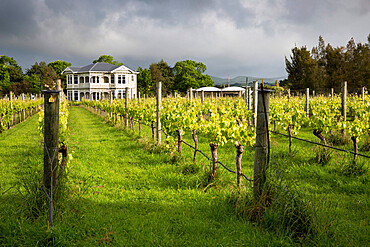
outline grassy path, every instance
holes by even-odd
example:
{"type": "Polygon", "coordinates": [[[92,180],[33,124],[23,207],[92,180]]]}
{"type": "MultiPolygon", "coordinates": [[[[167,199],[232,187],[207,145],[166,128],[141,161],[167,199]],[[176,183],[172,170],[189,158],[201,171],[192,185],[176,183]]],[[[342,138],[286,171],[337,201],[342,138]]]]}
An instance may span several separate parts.
{"type": "Polygon", "coordinates": [[[37,125],[38,115],[30,117],[26,122],[21,123],[10,129],[5,131],[0,134],[0,178],[7,178],[5,179],[0,179],[0,193],[2,193],[6,190],[13,186],[17,179],[17,173],[19,172],[19,168],[28,160],[40,155],[42,155],[41,137],[37,129],[37,125]]]}
{"type": "Polygon", "coordinates": [[[71,168],[71,177],[77,182],[83,198],[78,206],[78,212],[73,222],[65,222],[72,228],[76,238],[76,242],[82,245],[102,243],[111,243],[115,245],[142,246],[221,246],[255,245],[266,244],[274,240],[268,235],[238,219],[226,199],[224,191],[205,193],[200,189],[194,189],[188,185],[186,175],[182,174],[176,165],[168,163],[164,155],[143,150],[141,146],[135,142],[122,131],[109,126],[100,119],[84,109],[75,107],[71,109],[70,118],[71,139],[70,144],[73,148],[73,164],[71,168]]]}
{"type": "Polygon", "coordinates": [[[206,193],[201,189],[194,189],[199,177],[189,174],[183,173],[181,167],[168,161],[168,154],[146,151],[126,133],[105,123],[102,119],[79,107],[72,107],[70,113],[69,125],[70,129],[69,152],[73,152],[73,159],[68,172],[68,193],[62,201],[55,204],[54,213],[54,228],[47,229],[47,203],[38,199],[44,196],[41,190],[43,153],[41,138],[37,129],[37,115],[0,135],[0,246],[93,246],[102,245],[125,246],[226,246],[282,244],[284,241],[264,232],[237,218],[227,199],[228,189],[212,190],[206,193]],[[33,211],[35,204],[42,202],[38,216],[34,217],[33,211]],[[15,187],[4,193],[11,186],[15,187]],[[30,194],[26,192],[29,187],[30,194]]]}
{"type": "MultiPolygon", "coordinates": [[[[285,234],[264,231],[248,222],[242,221],[229,201],[233,185],[230,175],[224,174],[219,178],[220,184],[216,184],[205,192],[203,187],[199,186],[204,178],[203,165],[210,165],[202,159],[196,167],[190,165],[171,161],[168,153],[146,150],[130,134],[115,127],[111,127],[100,118],[80,107],[72,107],[70,111],[70,139],[68,143],[69,152],[73,154],[73,159],[68,169],[67,184],[63,200],[57,201],[54,208],[54,228],[47,229],[47,204],[41,188],[43,159],[42,141],[37,129],[37,116],[32,117],[15,127],[0,134],[0,246],[160,246],[288,246],[297,244],[285,234]]],[[[305,245],[340,246],[366,246],[368,238],[368,179],[366,173],[362,176],[342,176],[337,165],[306,164],[288,157],[279,164],[286,182],[298,180],[304,184],[308,195],[317,208],[319,230],[318,237],[305,245]]],[[[231,157],[224,160],[233,160],[235,149],[223,150],[231,157]]],[[[275,157],[279,158],[279,149],[275,157]]]]}
{"type": "MultiPolygon", "coordinates": [[[[0,134],[0,246],[31,246],[32,244],[27,244],[31,236],[38,238],[41,235],[37,232],[44,232],[46,226],[39,227],[38,223],[29,221],[24,217],[23,206],[27,207],[25,197],[24,190],[21,189],[22,194],[18,192],[18,189],[23,188],[25,184],[30,185],[25,178],[37,178],[34,180],[38,181],[40,173],[36,172],[33,168],[42,163],[43,155],[42,139],[37,128],[38,124],[38,115],[34,115],[25,121],[6,131],[0,134]]],[[[36,242],[33,243],[34,246],[36,242]]]]}

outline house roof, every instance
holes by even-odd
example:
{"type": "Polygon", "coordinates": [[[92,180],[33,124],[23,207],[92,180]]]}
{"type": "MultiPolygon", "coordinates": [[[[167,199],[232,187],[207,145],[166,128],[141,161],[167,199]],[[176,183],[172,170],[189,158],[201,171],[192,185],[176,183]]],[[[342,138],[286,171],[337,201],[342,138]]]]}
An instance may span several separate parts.
{"type": "Polygon", "coordinates": [[[108,63],[94,63],[85,66],[79,67],[68,67],[61,73],[63,73],[68,70],[72,71],[74,73],[96,72],[112,72],[118,69],[123,70],[127,70],[133,73],[138,73],[130,69],[123,65],[119,66],[108,63]]]}
{"type": "Polygon", "coordinates": [[[244,93],[245,89],[241,87],[237,87],[231,86],[233,87],[227,87],[222,89],[223,92],[236,92],[243,91],[244,93]]]}
{"type": "Polygon", "coordinates": [[[217,92],[222,91],[218,88],[214,87],[202,87],[195,90],[198,92],[202,92],[200,91],[209,92],[217,92]]]}

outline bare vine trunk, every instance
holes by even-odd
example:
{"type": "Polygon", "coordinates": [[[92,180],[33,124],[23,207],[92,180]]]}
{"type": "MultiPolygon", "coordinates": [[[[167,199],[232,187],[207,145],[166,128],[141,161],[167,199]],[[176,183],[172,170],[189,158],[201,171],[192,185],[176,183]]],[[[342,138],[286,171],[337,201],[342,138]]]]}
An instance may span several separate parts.
{"type": "Polygon", "coordinates": [[[327,144],[325,137],[321,134],[322,132],[322,130],[314,130],[313,133],[316,137],[318,137],[326,146],[327,144]]]}
{"type": "Polygon", "coordinates": [[[141,119],[138,120],[139,136],[140,134],[141,136],[141,119]]]}
{"type": "Polygon", "coordinates": [[[351,139],[353,141],[354,149],[354,162],[356,163],[357,156],[358,150],[358,145],[357,138],[356,136],[352,136],[351,139]]]}
{"type": "Polygon", "coordinates": [[[132,117],[130,118],[131,126],[132,130],[134,131],[135,130],[134,121],[132,117]]]}
{"type": "Polygon", "coordinates": [[[194,153],[193,162],[194,163],[196,162],[196,158],[198,149],[198,139],[196,134],[196,130],[193,130],[192,135],[194,141],[195,149],[194,153]]]}
{"type": "Polygon", "coordinates": [[[154,142],[155,138],[155,123],[153,120],[151,124],[152,132],[152,139],[154,142]]]}
{"type": "Polygon", "coordinates": [[[182,154],[182,140],[181,129],[177,129],[176,131],[178,135],[178,151],[181,156],[182,154]]]}
{"type": "Polygon", "coordinates": [[[66,163],[67,165],[68,157],[68,150],[64,143],[62,143],[62,145],[59,149],[59,153],[63,154],[62,155],[62,160],[61,162],[59,176],[57,177],[61,177],[65,169],[66,163]]]}
{"type": "Polygon", "coordinates": [[[237,176],[237,184],[240,189],[241,181],[241,177],[242,175],[241,170],[241,166],[242,154],[244,150],[244,147],[241,145],[239,144],[234,146],[237,148],[236,160],[237,176]]]}
{"type": "Polygon", "coordinates": [[[218,147],[217,143],[210,143],[211,150],[212,156],[213,167],[212,168],[212,179],[216,176],[217,166],[217,147],[218,147]]]}
{"type": "Polygon", "coordinates": [[[288,126],[289,141],[289,153],[291,153],[292,139],[292,129],[295,127],[291,125],[288,126]]]}

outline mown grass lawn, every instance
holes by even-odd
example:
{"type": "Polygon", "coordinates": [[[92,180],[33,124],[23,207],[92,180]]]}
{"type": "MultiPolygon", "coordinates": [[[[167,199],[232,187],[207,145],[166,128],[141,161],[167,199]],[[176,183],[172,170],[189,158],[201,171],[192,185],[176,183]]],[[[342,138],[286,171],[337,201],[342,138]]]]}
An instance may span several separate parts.
{"type": "Polygon", "coordinates": [[[41,205],[42,211],[36,216],[24,209],[33,203],[23,185],[34,184],[37,188],[41,183],[33,181],[42,177],[42,151],[41,140],[37,128],[37,117],[33,117],[29,120],[13,129],[3,133],[0,137],[1,169],[1,193],[13,185],[20,190],[12,189],[4,194],[0,194],[1,201],[0,224],[0,245],[9,246],[43,246],[48,245],[71,246],[89,246],[104,245],[127,246],[196,246],[289,245],[293,241],[284,236],[276,236],[238,218],[229,200],[230,193],[234,190],[233,185],[216,187],[206,191],[198,185],[204,176],[202,170],[195,173],[188,173],[177,162],[172,162],[168,153],[143,149],[143,145],[133,140],[132,136],[119,129],[108,125],[98,117],[79,107],[71,107],[69,124],[70,128],[69,151],[73,153],[73,159],[68,169],[65,195],[55,203],[54,228],[47,229],[47,205],[41,205]]]}

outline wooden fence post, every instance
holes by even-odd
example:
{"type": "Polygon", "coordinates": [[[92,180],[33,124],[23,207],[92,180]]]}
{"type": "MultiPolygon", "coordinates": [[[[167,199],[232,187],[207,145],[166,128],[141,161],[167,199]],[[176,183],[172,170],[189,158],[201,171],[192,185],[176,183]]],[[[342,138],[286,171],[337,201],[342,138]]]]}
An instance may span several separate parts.
{"type": "Polygon", "coordinates": [[[189,90],[189,96],[190,102],[192,102],[193,96],[193,91],[191,87],[189,90]]]}
{"type": "Polygon", "coordinates": [[[254,119],[253,123],[256,127],[257,123],[257,114],[258,98],[258,82],[257,80],[253,82],[254,87],[253,96],[253,119],[254,119]]]}
{"type": "Polygon", "coordinates": [[[365,101],[365,87],[362,87],[361,90],[361,94],[362,102],[364,105],[365,101]]]}
{"type": "Polygon", "coordinates": [[[59,163],[58,156],[59,146],[58,148],[59,140],[59,96],[60,90],[43,90],[44,96],[44,170],[43,183],[49,198],[49,223],[52,227],[53,203],[53,188],[56,184],[56,178],[58,163],[59,163]]]}
{"type": "Polygon", "coordinates": [[[126,86],[125,91],[125,110],[124,121],[124,125],[126,129],[128,126],[128,89],[126,86]]]}
{"type": "Polygon", "coordinates": [[[201,91],[201,102],[203,106],[204,103],[204,91],[201,91]]]}
{"type": "Polygon", "coordinates": [[[44,182],[44,186],[49,190],[51,189],[51,185],[55,185],[55,180],[56,168],[58,164],[58,139],[59,117],[59,90],[44,90],[44,105],[45,109],[44,114],[44,182]]]}
{"type": "Polygon", "coordinates": [[[331,88],[331,97],[333,100],[334,96],[334,88],[331,88]]]}
{"type": "Polygon", "coordinates": [[[269,110],[270,94],[271,90],[263,90],[263,94],[260,89],[258,96],[258,108],[257,115],[256,136],[255,151],[254,168],[253,191],[255,200],[261,195],[264,183],[266,179],[267,159],[268,130],[267,126],[269,119],[269,110]]]}
{"type": "Polygon", "coordinates": [[[248,77],[246,77],[246,85],[244,93],[244,100],[245,100],[247,107],[248,105],[247,93],[248,89],[247,91],[248,87],[248,77]]]}
{"type": "Polygon", "coordinates": [[[346,121],[346,110],[347,94],[347,81],[343,81],[345,82],[342,82],[341,86],[341,90],[342,94],[341,112],[343,119],[343,121],[346,121]]]}
{"type": "Polygon", "coordinates": [[[306,107],[305,108],[306,112],[306,116],[309,117],[309,88],[307,88],[306,91],[306,107]]]}
{"type": "Polygon", "coordinates": [[[161,100],[162,94],[161,96],[162,86],[160,81],[158,82],[157,83],[157,99],[156,110],[157,108],[156,116],[156,120],[157,124],[156,125],[157,129],[156,134],[158,144],[161,144],[161,125],[160,118],[161,104],[161,100]]]}

